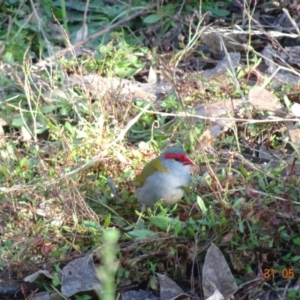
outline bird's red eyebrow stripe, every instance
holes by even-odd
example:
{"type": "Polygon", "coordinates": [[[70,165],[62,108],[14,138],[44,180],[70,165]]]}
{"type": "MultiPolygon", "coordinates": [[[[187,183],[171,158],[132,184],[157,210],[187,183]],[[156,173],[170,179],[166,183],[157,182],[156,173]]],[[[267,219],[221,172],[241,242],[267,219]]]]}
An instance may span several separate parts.
{"type": "Polygon", "coordinates": [[[181,161],[185,159],[185,155],[184,154],[172,153],[168,153],[166,154],[165,155],[165,159],[179,159],[181,161]]]}
{"type": "Polygon", "coordinates": [[[185,165],[193,164],[193,162],[188,155],[181,154],[177,153],[169,153],[165,154],[165,159],[177,159],[185,165]]]}

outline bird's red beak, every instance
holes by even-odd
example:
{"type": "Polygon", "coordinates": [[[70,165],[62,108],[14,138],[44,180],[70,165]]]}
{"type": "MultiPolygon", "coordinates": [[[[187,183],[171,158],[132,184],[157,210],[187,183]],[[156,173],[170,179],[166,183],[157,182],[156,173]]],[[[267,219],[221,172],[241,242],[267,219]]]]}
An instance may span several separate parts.
{"type": "Polygon", "coordinates": [[[183,165],[193,165],[194,163],[191,158],[187,155],[184,156],[183,165]]]}

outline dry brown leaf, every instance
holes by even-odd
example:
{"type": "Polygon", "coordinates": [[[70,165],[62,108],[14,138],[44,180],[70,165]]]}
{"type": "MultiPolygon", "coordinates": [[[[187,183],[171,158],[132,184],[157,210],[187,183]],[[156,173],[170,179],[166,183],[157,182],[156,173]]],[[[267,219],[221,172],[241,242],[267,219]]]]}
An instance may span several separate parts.
{"type": "Polygon", "coordinates": [[[268,91],[263,88],[257,86],[252,88],[249,92],[249,102],[255,107],[262,110],[272,111],[273,112],[282,109],[283,107],[281,104],[279,99],[275,95],[268,91]]]}

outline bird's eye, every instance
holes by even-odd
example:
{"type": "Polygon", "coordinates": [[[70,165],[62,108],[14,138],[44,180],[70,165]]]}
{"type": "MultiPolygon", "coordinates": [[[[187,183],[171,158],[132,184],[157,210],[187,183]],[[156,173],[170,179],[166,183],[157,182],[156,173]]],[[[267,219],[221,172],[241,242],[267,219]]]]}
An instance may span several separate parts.
{"type": "Polygon", "coordinates": [[[175,158],[175,161],[179,162],[180,161],[179,158],[175,158]]]}

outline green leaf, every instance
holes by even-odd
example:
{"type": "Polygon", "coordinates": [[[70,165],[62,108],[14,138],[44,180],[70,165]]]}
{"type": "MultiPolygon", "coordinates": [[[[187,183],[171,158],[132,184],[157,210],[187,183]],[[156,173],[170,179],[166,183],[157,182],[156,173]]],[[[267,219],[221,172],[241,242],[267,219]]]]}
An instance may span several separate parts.
{"type": "Polygon", "coordinates": [[[217,8],[219,9],[217,10],[216,11],[215,9],[214,14],[219,17],[224,17],[228,16],[230,12],[228,10],[224,9],[217,8]]]}
{"type": "Polygon", "coordinates": [[[174,16],[176,12],[175,9],[175,5],[172,3],[170,3],[164,6],[163,7],[163,15],[166,16],[166,15],[169,16],[173,17],[174,16]]]}
{"type": "Polygon", "coordinates": [[[146,229],[136,229],[138,230],[129,231],[128,234],[129,235],[134,238],[142,239],[143,238],[152,237],[156,237],[157,235],[158,234],[150,230],[146,229]]]}
{"type": "Polygon", "coordinates": [[[186,229],[188,229],[189,237],[193,238],[195,234],[195,230],[190,226],[186,229]]]}
{"type": "Polygon", "coordinates": [[[138,70],[135,68],[131,68],[127,67],[123,68],[119,68],[118,66],[115,66],[114,71],[116,74],[117,75],[122,78],[129,77],[130,77],[134,76],[137,72],[138,70]]]}
{"type": "Polygon", "coordinates": [[[288,298],[291,299],[296,299],[297,295],[297,291],[293,290],[288,290],[288,298]]]}
{"type": "Polygon", "coordinates": [[[244,225],[242,220],[240,219],[242,218],[239,218],[238,223],[239,231],[242,233],[244,233],[244,225]]]}
{"type": "Polygon", "coordinates": [[[73,136],[76,131],[76,128],[73,126],[67,121],[66,121],[64,126],[73,136]]]}
{"type": "Polygon", "coordinates": [[[69,109],[66,108],[68,107],[64,107],[60,109],[60,114],[64,116],[68,116],[69,112],[69,109]]]}
{"type": "Polygon", "coordinates": [[[299,246],[300,244],[300,237],[295,238],[293,239],[293,243],[299,246]]]}
{"type": "Polygon", "coordinates": [[[299,255],[297,256],[293,256],[291,260],[293,262],[299,262],[300,260],[300,256],[299,255]]]}
{"type": "Polygon", "coordinates": [[[160,21],[161,17],[157,14],[151,14],[153,15],[149,15],[145,18],[144,18],[143,22],[147,24],[150,24],[155,23],[159,21],[160,21]]]}
{"type": "Polygon", "coordinates": [[[3,62],[8,64],[12,64],[14,61],[14,57],[12,52],[7,51],[4,55],[3,58],[3,62]]]}
{"type": "Polygon", "coordinates": [[[19,116],[17,117],[15,117],[12,121],[12,126],[15,127],[20,127],[24,125],[28,119],[28,117],[22,116],[24,117],[19,116]]]}
{"type": "Polygon", "coordinates": [[[177,224],[181,224],[180,225],[182,228],[186,225],[182,222],[180,222],[178,216],[177,218],[173,218],[162,216],[151,216],[150,218],[149,216],[149,221],[154,225],[160,229],[166,231],[174,231],[176,228],[176,232],[178,229],[177,224]]]}
{"type": "Polygon", "coordinates": [[[99,227],[98,223],[97,223],[93,221],[88,220],[84,220],[82,223],[82,224],[84,227],[93,231],[98,231],[102,228],[99,227]]]}
{"type": "Polygon", "coordinates": [[[246,170],[247,169],[242,166],[241,165],[239,169],[244,178],[248,178],[248,177],[250,173],[246,170]]]}
{"type": "Polygon", "coordinates": [[[57,19],[62,19],[63,14],[61,9],[53,8],[52,7],[52,11],[54,15],[57,19]]]}
{"type": "Polygon", "coordinates": [[[48,104],[50,105],[46,105],[42,106],[41,110],[42,112],[47,114],[48,113],[55,111],[57,108],[57,106],[56,105],[48,104]]]}
{"type": "Polygon", "coordinates": [[[29,166],[28,165],[28,159],[25,157],[21,159],[19,163],[19,164],[21,168],[29,166]]]}
{"type": "Polygon", "coordinates": [[[52,284],[56,287],[60,285],[61,285],[61,283],[59,277],[57,273],[56,272],[53,276],[52,280],[52,284]]]}
{"type": "Polygon", "coordinates": [[[212,13],[214,15],[220,17],[224,17],[228,16],[230,12],[229,11],[225,9],[219,8],[218,3],[214,3],[216,4],[214,6],[210,5],[203,5],[203,7],[204,11],[208,11],[212,13]]]}
{"type": "Polygon", "coordinates": [[[198,194],[197,196],[197,203],[199,207],[202,212],[202,213],[206,215],[207,211],[207,209],[203,200],[198,194]]]}
{"type": "Polygon", "coordinates": [[[165,99],[163,103],[162,102],[161,106],[167,109],[177,109],[179,105],[178,106],[178,101],[175,94],[170,94],[167,99],[165,99]]]}

